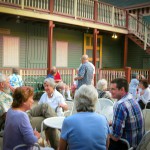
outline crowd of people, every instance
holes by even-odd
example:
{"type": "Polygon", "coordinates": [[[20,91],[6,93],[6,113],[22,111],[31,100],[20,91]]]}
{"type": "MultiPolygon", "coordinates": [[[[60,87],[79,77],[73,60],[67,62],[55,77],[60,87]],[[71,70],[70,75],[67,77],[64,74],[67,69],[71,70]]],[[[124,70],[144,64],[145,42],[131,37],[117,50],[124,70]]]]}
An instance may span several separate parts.
{"type": "Polygon", "coordinates": [[[20,75],[18,74],[18,70],[14,68],[12,75],[8,77],[4,74],[0,74],[0,128],[3,134],[3,150],[12,150],[16,145],[23,144],[32,145],[37,142],[40,137],[40,128],[42,121],[46,118],[57,116],[63,116],[64,111],[68,110],[68,106],[65,100],[70,100],[74,101],[77,113],[65,118],[61,131],[59,130],[48,127],[44,127],[46,139],[54,149],[65,150],[69,147],[69,150],[92,150],[90,149],[99,150],[125,150],[126,148],[121,146],[119,142],[121,138],[126,139],[131,147],[135,150],[142,138],[145,132],[144,127],[144,121],[142,111],[145,108],[150,108],[150,89],[148,85],[148,82],[142,75],[140,80],[138,74],[133,74],[130,85],[125,78],[112,79],[109,89],[105,79],[100,79],[97,83],[97,88],[93,86],[94,73],[95,67],[89,62],[88,55],[83,55],[81,59],[82,63],[78,69],[77,75],[74,79],[76,82],[74,100],[72,99],[70,90],[68,85],[64,83],[56,67],[53,67],[45,79],[43,84],[45,92],[43,94],[35,107],[32,107],[34,101],[33,99],[34,89],[27,86],[23,86],[23,82],[20,75]],[[95,112],[97,101],[101,98],[106,98],[112,101],[115,99],[115,102],[113,110],[113,119],[110,123],[105,116],[95,112]],[[37,122],[33,122],[35,118],[37,122]],[[35,126],[37,130],[34,130],[35,126]]]}

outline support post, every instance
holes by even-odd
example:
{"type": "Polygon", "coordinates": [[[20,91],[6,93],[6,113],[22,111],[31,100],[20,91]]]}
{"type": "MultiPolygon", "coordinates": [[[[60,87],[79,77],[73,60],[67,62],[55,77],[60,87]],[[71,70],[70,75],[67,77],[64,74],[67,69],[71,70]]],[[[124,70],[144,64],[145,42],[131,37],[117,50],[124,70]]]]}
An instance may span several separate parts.
{"type": "Polygon", "coordinates": [[[124,44],[124,69],[127,65],[127,59],[128,45],[128,35],[125,35],[124,44]]]}
{"type": "MultiPolygon", "coordinates": [[[[97,51],[97,34],[100,32],[96,30],[98,29],[94,29],[93,34],[93,64],[95,67],[95,71],[96,69],[96,65],[97,51]]],[[[96,79],[94,76],[94,85],[96,85],[96,79]]]]}
{"type": "Polygon", "coordinates": [[[53,23],[53,21],[49,21],[48,32],[48,46],[47,59],[47,68],[48,66],[47,74],[51,73],[50,72],[50,70],[52,66],[52,50],[53,36],[53,29],[55,26],[53,23]]]}
{"type": "Polygon", "coordinates": [[[125,67],[125,75],[126,79],[128,82],[129,83],[130,83],[131,77],[131,67],[125,67]]]}

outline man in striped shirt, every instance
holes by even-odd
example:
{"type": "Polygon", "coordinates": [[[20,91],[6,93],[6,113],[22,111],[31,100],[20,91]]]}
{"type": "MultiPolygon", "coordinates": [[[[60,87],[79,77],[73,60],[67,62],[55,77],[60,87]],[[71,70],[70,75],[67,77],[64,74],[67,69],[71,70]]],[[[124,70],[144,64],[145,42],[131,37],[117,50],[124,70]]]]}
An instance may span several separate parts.
{"type": "Polygon", "coordinates": [[[136,148],[143,136],[144,132],[144,127],[143,116],[141,110],[137,101],[133,100],[132,95],[128,93],[128,83],[126,79],[119,78],[112,81],[111,82],[111,90],[112,98],[118,99],[114,107],[114,115],[112,125],[112,132],[110,136],[111,137],[109,150],[120,150],[120,147],[117,141],[121,138],[122,138],[126,139],[129,143],[131,147],[136,148]]]}

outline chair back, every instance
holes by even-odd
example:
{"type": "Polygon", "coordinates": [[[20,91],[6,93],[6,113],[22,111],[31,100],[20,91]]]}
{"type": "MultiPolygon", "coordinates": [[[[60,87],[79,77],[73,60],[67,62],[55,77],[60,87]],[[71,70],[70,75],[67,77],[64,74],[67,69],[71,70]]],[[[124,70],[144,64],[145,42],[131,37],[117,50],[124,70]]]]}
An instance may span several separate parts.
{"type": "Polygon", "coordinates": [[[143,109],[143,112],[142,110],[144,119],[145,131],[146,131],[150,130],[150,118],[149,120],[150,113],[150,109],[143,109]]]}
{"type": "Polygon", "coordinates": [[[150,141],[150,130],[146,132],[138,146],[136,150],[148,150],[150,149],[146,147],[149,145],[150,141]]]}
{"type": "Polygon", "coordinates": [[[96,105],[96,112],[100,114],[105,115],[108,121],[112,121],[113,117],[113,107],[114,103],[110,100],[106,98],[102,98],[98,99],[98,101],[96,105]]]}
{"type": "MultiPolygon", "coordinates": [[[[25,147],[28,147],[30,145],[23,144],[21,144],[16,146],[12,149],[15,150],[25,147]]],[[[35,150],[41,150],[41,149],[38,143],[36,143],[32,146],[30,147],[33,147],[33,150],[35,146],[37,149],[35,150]]]]}
{"type": "Polygon", "coordinates": [[[66,117],[72,115],[73,113],[74,105],[74,101],[65,101],[68,106],[68,110],[64,112],[64,116],[66,117]]]}

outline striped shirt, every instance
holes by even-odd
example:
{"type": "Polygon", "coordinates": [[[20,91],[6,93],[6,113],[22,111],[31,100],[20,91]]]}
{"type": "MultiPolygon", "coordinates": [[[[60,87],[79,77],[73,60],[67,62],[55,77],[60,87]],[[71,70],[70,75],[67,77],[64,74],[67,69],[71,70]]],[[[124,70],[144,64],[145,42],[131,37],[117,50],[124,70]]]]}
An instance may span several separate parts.
{"type": "Polygon", "coordinates": [[[128,94],[125,96],[117,102],[116,103],[114,107],[114,116],[112,126],[112,135],[117,138],[121,138],[120,137],[125,139],[129,142],[130,146],[135,147],[133,148],[137,147],[137,146],[141,140],[144,134],[144,127],[143,116],[140,108],[138,104],[134,99],[133,101],[131,94],[128,94]]]}

